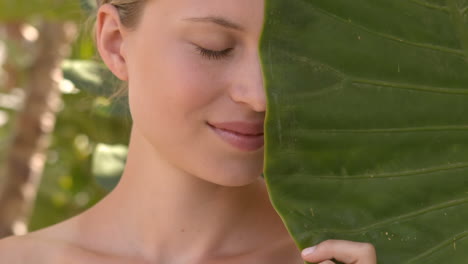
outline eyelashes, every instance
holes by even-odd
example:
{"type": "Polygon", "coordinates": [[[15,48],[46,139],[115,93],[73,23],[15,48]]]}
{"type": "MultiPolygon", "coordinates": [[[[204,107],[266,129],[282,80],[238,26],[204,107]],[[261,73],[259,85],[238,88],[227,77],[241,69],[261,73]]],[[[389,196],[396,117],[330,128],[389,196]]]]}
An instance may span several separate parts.
{"type": "Polygon", "coordinates": [[[199,52],[201,56],[207,59],[212,60],[219,60],[228,57],[233,49],[234,48],[230,48],[220,51],[216,51],[207,49],[197,46],[196,47],[197,51],[199,52]]]}

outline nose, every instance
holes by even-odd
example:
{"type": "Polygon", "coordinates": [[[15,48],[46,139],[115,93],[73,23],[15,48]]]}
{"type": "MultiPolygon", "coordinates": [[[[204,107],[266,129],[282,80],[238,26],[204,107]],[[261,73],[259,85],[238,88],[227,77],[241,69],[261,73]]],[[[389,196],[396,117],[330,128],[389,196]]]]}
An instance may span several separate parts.
{"type": "Polygon", "coordinates": [[[253,110],[257,112],[266,112],[266,96],[263,84],[263,77],[260,59],[258,51],[247,58],[245,58],[243,62],[236,65],[236,74],[232,74],[233,82],[230,91],[230,95],[233,101],[247,105],[253,110]]]}

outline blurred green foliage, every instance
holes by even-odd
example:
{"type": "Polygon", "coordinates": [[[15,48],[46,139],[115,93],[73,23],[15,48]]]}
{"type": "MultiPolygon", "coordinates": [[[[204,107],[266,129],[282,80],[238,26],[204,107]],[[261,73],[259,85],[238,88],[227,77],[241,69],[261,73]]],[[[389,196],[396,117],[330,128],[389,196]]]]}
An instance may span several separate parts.
{"type": "MultiPolygon", "coordinates": [[[[80,1],[68,0],[17,0],[13,1],[9,0],[0,0],[0,19],[3,21],[7,20],[11,21],[15,21],[33,18],[44,18],[52,20],[78,20],[83,17],[81,7],[83,5],[80,1]]],[[[88,1],[86,2],[90,3],[92,2],[88,1]]]]}
{"type": "MultiPolygon", "coordinates": [[[[91,33],[92,22],[89,17],[93,10],[95,1],[45,0],[22,0],[18,1],[0,0],[0,26],[11,21],[23,21],[33,26],[41,19],[58,20],[72,20],[79,25],[79,34],[73,46],[69,60],[64,62],[63,67],[65,80],[62,86],[63,107],[57,116],[56,126],[48,153],[46,165],[29,228],[32,231],[54,224],[82,212],[104,197],[117,183],[121,174],[125,160],[131,124],[131,119],[128,111],[126,97],[121,97],[110,102],[109,98],[122,84],[106,68],[102,63],[98,61],[91,33]]],[[[22,88],[6,91],[0,81],[0,171],[4,168],[3,164],[11,135],[16,114],[20,106],[22,88]]],[[[24,62],[19,68],[26,69],[34,53],[14,50],[22,48],[18,44],[0,36],[0,44],[4,46],[9,60],[24,62]]]]}

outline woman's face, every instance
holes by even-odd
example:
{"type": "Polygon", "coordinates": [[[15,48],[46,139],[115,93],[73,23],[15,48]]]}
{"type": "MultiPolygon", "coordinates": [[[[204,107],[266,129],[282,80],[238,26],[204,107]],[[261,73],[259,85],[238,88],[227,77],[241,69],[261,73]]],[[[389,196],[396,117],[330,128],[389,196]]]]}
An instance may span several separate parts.
{"type": "Polygon", "coordinates": [[[130,107],[135,129],[151,143],[158,155],[183,171],[217,184],[229,186],[238,186],[250,183],[259,177],[263,168],[263,124],[266,107],[266,101],[258,52],[259,40],[263,24],[264,0],[150,0],[145,6],[140,22],[136,29],[125,36],[122,54],[124,54],[128,74],[130,107]],[[228,122],[242,122],[232,124],[228,122]]]}

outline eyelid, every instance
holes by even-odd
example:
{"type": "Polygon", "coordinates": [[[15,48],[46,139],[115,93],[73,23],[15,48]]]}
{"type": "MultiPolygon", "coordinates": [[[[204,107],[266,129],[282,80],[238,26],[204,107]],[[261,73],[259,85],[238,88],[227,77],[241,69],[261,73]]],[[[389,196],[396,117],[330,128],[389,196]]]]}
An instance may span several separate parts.
{"type": "Polygon", "coordinates": [[[215,60],[219,60],[229,56],[230,55],[233,48],[229,48],[222,50],[212,50],[204,48],[198,45],[194,44],[199,54],[203,57],[210,60],[214,59],[215,60]]]}

